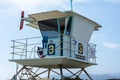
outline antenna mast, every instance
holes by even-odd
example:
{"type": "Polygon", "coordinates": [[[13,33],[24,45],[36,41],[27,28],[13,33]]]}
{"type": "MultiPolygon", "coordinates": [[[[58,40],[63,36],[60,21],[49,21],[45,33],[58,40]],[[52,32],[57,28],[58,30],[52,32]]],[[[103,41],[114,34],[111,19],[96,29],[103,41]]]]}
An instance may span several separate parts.
{"type": "Polygon", "coordinates": [[[72,4],[73,0],[70,0],[71,11],[72,10],[73,12],[73,8],[72,4]]]}

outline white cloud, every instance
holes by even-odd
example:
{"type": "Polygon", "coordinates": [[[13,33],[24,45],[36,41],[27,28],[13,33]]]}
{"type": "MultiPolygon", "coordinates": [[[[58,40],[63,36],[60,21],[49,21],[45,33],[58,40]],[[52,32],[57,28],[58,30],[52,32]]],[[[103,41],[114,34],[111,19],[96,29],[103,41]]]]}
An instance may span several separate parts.
{"type": "Polygon", "coordinates": [[[101,1],[97,0],[72,0],[75,2],[82,2],[80,3],[87,2],[105,2],[116,3],[120,3],[120,0],[99,0],[101,1]]]}
{"type": "Polygon", "coordinates": [[[11,0],[12,3],[20,7],[24,7],[22,8],[26,7],[24,8],[29,7],[41,6],[46,5],[46,6],[49,5],[47,6],[52,5],[62,5],[62,3],[66,2],[63,0],[59,1],[55,0],[48,0],[46,3],[46,0],[34,0],[36,1],[32,0],[11,0]]]}
{"type": "Polygon", "coordinates": [[[62,10],[68,10],[68,9],[70,5],[69,3],[71,2],[68,0],[59,0],[61,1],[55,0],[46,0],[48,1],[44,0],[3,0],[5,1],[0,1],[1,4],[4,4],[4,7],[8,9],[9,8],[11,8],[11,10],[15,9],[19,10],[30,11],[31,12],[39,10],[39,11],[52,10],[57,10],[55,9],[59,10],[61,9],[62,10]]]}
{"type": "Polygon", "coordinates": [[[8,15],[13,16],[14,16],[18,15],[18,17],[23,9],[25,11],[25,15],[28,15],[29,12],[29,14],[34,13],[41,12],[55,10],[68,10],[70,5],[69,2],[69,0],[59,0],[61,1],[55,0],[46,0],[48,1],[44,0],[0,0],[0,14],[2,14],[2,16],[8,15]]]}
{"type": "MultiPolygon", "coordinates": [[[[3,5],[3,3],[7,4],[6,7],[9,3],[9,5],[13,6],[13,8],[16,8],[20,10],[31,11],[29,10],[33,11],[32,10],[36,11],[37,10],[41,10],[41,11],[45,9],[48,10],[55,9],[59,10],[59,9],[63,10],[67,10],[70,9],[70,0],[46,0],[48,1],[44,0],[3,0],[5,1],[0,1],[0,3],[2,3],[3,5]]],[[[91,2],[95,0],[73,0],[73,4],[75,1],[75,3],[79,3],[80,1],[80,3],[91,2]]]]}
{"type": "Polygon", "coordinates": [[[118,3],[120,3],[120,0],[103,0],[106,2],[118,3]]]}
{"type": "Polygon", "coordinates": [[[72,1],[79,2],[84,2],[95,1],[93,0],[74,0],[72,1]]]}
{"type": "Polygon", "coordinates": [[[108,48],[113,49],[120,48],[120,44],[114,43],[107,42],[103,43],[104,46],[108,48]]]}

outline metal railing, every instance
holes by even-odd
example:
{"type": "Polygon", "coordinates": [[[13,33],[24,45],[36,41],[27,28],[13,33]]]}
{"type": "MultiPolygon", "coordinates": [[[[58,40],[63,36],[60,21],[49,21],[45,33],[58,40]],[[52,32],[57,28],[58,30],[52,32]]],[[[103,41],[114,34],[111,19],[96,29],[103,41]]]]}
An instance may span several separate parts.
{"type": "Polygon", "coordinates": [[[27,56],[30,55],[33,51],[34,53],[34,48],[37,46],[41,46],[42,43],[39,43],[42,41],[39,41],[43,38],[41,37],[30,37],[32,38],[28,38],[20,39],[12,40],[13,44],[14,45],[10,47],[13,49],[13,50],[11,54],[12,54],[12,59],[16,59],[15,58],[19,59],[26,58],[24,59],[29,58],[31,58],[27,56]],[[20,57],[14,57],[18,55],[20,57]],[[28,53],[29,53],[29,54],[28,55],[28,53]]]}
{"type": "MultiPolygon", "coordinates": [[[[11,47],[13,50],[11,54],[12,54],[12,59],[22,59],[35,58],[39,58],[39,56],[37,54],[37,47],[42,47],[42,37],[30,37],[32,38],[28,38],[20,39],[12,40],[13,44],[11,47]]],[[[69,39],[70,37],[73,42],[67,40],[67,39],[63,41],[66,45],[67,46],[63,47],[63,50],[66,51],[67,57],[75,57],[75,55],[77,52],[76,48],[77,46],[73,40],[76,40],[78,42],[80,41],[75,39],[76,38],[65,35],[62,35],[65,36],[67,37],[65,38],[68,38],[69,39]],[[71,54],[72,56],[69,55],[71,54]]],[[[87,57],[86,61],[94,63],[96,63],[96,53],[95,55],[96,49],[96,45],[92,44],[93,43],[87,44],[89,43],[81,42],[85,44],[86,47],[87,45],[86,52],[87,54],[86,59],[87,57]]],[[[58,41],[60,40],[56,41],[53,43],[57,43],[55,50],[57,51],[61,49],[60,46],[60,41],[58,41]]],[[[46,52],[49,50],[47,49],[42,50],[45,52],[46,52]]]]}

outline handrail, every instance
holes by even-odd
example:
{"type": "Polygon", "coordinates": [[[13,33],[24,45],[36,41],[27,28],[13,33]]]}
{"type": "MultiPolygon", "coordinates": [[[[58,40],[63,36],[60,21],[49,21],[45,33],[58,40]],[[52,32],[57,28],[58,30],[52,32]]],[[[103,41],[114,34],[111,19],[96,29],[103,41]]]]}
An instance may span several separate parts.
{"type": "MultiPolygon", "coordinates": [[[[24,58],[23,57],[23,55],[25,59],[30,58],[36,58],[39,56],[36,56],[37,51],[36,47],[38,47],[42,46],[42,43],[41,41],[40,43],[40,38],[41,40],[42,41],[42,38],[43,37],[33,37],[29,38],[25,38],[21,39],[12,40],[13,44],[14,45],[10,47],[13,48],[13,52],[10,54],[14,54],[13,55],[12,59],[15,59],[14,55],[15,56],[16,55],[20,55],[20,59],[24,58]],[[36,40],[38,41],[35,41],[36,40]]],[[[76,45],[73,40],[75,40],[82,43],[86,44],[88,50],[87,51],[87,57],[89,62],[91,62],[91,56],[89,59],[90,53],[89,54],[90,50],[89,52],[90,48],[89,50],[90,47],[96,48],[96,45],[95,45],[91,43],[88,45],[88,43],[80,41],[81,40],[77,40],[73,37],[68,35],[64,35],[64,34],[62,35],[69,38],[63,41],[61,42],[63,42],[67,45],[63,47],[65,48],[60,48],[60,45],[61,41],[58,41],[60,40],[54,42],[54,43],[58,43],[56,47],[55,46],[55,50],[59,50],[64,49],[66,52],[67,50],[67,57],[71,57],[72,56],[68,56],[70,53],[74,55],[76,54],[76,47],[75,49],[76,45]],[[72,41],[66,41],[71,38],[72,41]],[[73,48],[70,49],[70,45],[71,43],[71,48],[73,45],[73,48]]],[[[92,57],[92,63],[94,58],[95,61],[96,59],[96,57],[94,57],[93,59],[92,57]]],[[[50,50],[48,49],[44,49],[44,51],[50,50]]]]}
{"type": "Polygon", "coordinates": [[[36,37],[34,37],[24,38],[11,40],[12,41],[21,40],[32,39],[39,38],[43,38],[40,36],[36,37]]]}
{"type": "MultiPolygon", "coordinates": [[[[15,55],[25,56],[26,55],[18,54],[16,53],[15,55]]],[[[13,54],[15,53],[10,53],[13,54]]]]}

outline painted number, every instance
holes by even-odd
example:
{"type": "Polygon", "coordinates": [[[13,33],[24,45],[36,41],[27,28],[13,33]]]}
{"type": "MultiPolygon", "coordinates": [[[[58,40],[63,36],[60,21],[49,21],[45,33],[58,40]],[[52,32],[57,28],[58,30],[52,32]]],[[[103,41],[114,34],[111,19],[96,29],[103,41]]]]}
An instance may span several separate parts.
{"type": "Polygon", "coordinates": [[[78,52],[79,54],[83,54],[83,45],[80,43],[78,43],[78,52]]]}
{"type": "Polygon", "coordinates": [[[48,55],[54,55],[55,53],[55,44],[49,44],[48,47],[48,55]]]}

